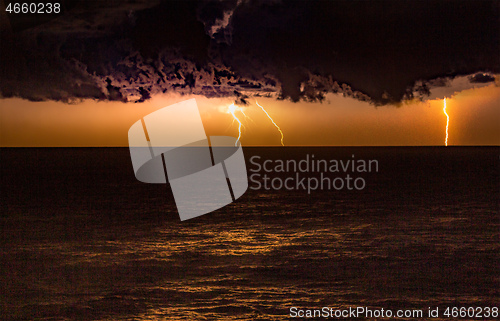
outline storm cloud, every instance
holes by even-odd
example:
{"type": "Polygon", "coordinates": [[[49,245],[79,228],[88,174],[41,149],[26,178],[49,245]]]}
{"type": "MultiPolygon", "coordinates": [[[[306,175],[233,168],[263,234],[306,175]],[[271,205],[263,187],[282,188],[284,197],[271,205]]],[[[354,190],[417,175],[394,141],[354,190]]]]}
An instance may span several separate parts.
{"type": "Polygon", "coordinates": [[[470,75],[470,84],[495,81],[493,74],[500,73],[500,6],[498,1],[240,1],[63,1],[63,13],[50,18],[33,16],[29,19],[2,11],[0,93],[2,97],[20,97],[31,100],[53,100],[69,102],[81,99],[113,100],[142,102],[157,94],[172,92],[203,95],[209,97],[231,97],[241,104],[245,104],[250,96],[264,96],[295,101],[322,101],[327,93],[338,93],[379,105],[428,95],[431,87],[442,79],[452,79],[458,76],[470,75]]]}

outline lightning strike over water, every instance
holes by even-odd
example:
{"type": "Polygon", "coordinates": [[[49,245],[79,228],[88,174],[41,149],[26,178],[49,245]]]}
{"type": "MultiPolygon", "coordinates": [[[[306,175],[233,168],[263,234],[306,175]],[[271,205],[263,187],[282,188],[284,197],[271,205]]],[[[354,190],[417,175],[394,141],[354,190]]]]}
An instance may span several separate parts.
{"type": "Polygon", "coordinates": [[[446,103],[446,98],[444,98],[444,104],[443,111],[447,118],[446,129],[445,146],[448,146],[448,137],[449,121],[449,116],[446,111],[447,106],[446,103]]]}
{"type": "Polygon", "coordinates": [[[228,108],[230,113],[231,113],[233,117],[238,123],[239,124],[238,129],[239,134],[237,139],[235,143],[235,145],[236,147],[239,141],[240,141],[241,135],[241,130],[242,124],[241,122],[235,114],[235,112],[237,109],[237,107],[233,104],[231,104],[228,108]]]}
{"type": "Polygon", "coordinates": [[[283,140],[284,140],[284,136],[282,130],[280,128],[271,117],[264,108],[264,107],[260,105],[257,101],[255,101],[258,107],[259,106],[262,110],[267,116],[271,121],[276,128],[277,128],[281,135],[281,145],[284,146],[285,146],[283,140]]]}

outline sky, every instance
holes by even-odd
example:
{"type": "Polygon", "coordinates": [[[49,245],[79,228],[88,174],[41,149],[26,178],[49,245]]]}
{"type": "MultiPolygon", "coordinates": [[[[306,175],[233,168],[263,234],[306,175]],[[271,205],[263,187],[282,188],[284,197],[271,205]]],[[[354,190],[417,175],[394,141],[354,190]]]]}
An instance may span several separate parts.
{"type": "Polygon", "coordinates": [[[447,111],[450,117],[448,145],[500,145],[500,55],[500,1],[320,1],[313,3],[305,1],[208,1],[108,1],[104,2],[62,1],[62,13],[47,16],[8,14],[2,9],[0,61],[0,146],[127,146],[127,130],[134,122],[153,111],[190,98],[196,98],[207,135],[238,135],[238,128],[227,108],[234,102],[239,109],[235,113],[244,123],[241,141],[244,146],[280,146],[280,133],[254,101],[263,105],[283,132],[285,146],[415,146],[444,144],[446,117],[443,112],[443,98],[447,97],[447,111]]]}
{"type": "MultiPolygon", "coordinates": [[[[446,118],[443,112],[443,100],[439,98],[425,101],[408,101],[399,106],[392,105],[375,107],[371,104],[335,94],[328,94],[324,103],[280,101],[270,98],[256,98],[283,131],[285,146],[427,146],[444,145],[446,118]]],[[[188,98],[180,95],[160,95],[140,105],[129,103],[86,100],[71,106],[61,102],[30,102],[17,98],[4,99],[1,105],[0,132],[3,146],[41,147],[46,146],[128,146],[128,128],[139,119],[153,111],[188,98]]],[[[450,117],[449,136],[449,145],[500,145],[500,86],[490,85],[480,88],[464,90],[447,98],[447,111],[450,117]]],[[[258,106],[251,103],[247,106],[241,107],[248,119],[238,110],[234,113],[243,123],[241,142],[245,146],[280,146],[280,133],[258,106]]],[[[238,125],[229,113],[228,106],[234,102],[227,98],[207,98],[203,96],[190,96],[196,98],[207,135],[221,135],[238,136],[238,125]]]]}

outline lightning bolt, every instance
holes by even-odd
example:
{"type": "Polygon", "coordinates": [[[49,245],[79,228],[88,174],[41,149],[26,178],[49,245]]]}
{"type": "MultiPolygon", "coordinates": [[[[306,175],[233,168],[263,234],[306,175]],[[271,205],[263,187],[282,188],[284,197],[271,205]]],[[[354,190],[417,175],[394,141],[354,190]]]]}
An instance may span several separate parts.
{"type": "MultiPolygon", "coordinates": [[[[233,117],[238,123],[239,124],[238,129],[239,134],[237,139],[235,143],[235,145],[236,147],[239,141],[240,141],[241,135],[241,130],[242,124],[241,122],[235,114],[235,111],[239,109],[233,104],[231,104],[228,108],[229,112],[231,113],[233,117]]],[[[243,114],[246,116],[244,113],[243,114]]]]}
{"type": "Polygon", "coordinates": [[[284,137],[283,133],[282,131],[278,125],[275,122],[264,108],[264,107],[260,105],[257,101],[255,101],[258,107],[259,106],[262,110],[267,116],[280,133],[281,135],[281,145],[284,146],[284,141],[283,143],[284,137]]]}
{"type": "Polygon", "coordinates": [[[449,121],[449,116],[446,111],[447,106],[446,103],[446,98],[444,98],[444,104],[443,111],[447,118],[446,128],[445,145],[446,146],[448,146],[448,137],[449,121]]]}

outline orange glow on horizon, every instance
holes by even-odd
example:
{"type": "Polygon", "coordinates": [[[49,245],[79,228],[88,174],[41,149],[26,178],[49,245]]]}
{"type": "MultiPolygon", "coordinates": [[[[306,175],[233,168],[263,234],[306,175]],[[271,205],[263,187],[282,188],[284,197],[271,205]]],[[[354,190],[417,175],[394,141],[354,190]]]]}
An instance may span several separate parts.
{"type": "Polygon", "coordinates": [[[236,105],[233,112],[241,122],[241,126],[226,127],[235,119],[228,108],[235,100],[228,98],[213,98],[169,94],[155,96],[150,100],[140,104],[86,100],[76,104],[68,104],[50,101],[32,102],[16,98],[0,99],[0,147],[128,147],[128,130],[133,123],[148,114],[169,105],[191,98],[196,98],[207,136],[226,136],[230,130],[232,136],[238,136],[237,127],[241,130],[239,138],[243,146],[281,146],[276,134],[277,128],[266,114],[277,120],[282,134],[287,133],[286,146],[444,146],[447,142],[454,146],[460,145],[475,146],[485,145],[500,146],[500,127],[497,122],[500,117],[500,86],[492,85],[485,87],[461,91],[446,99],[446,109],[442,99],[403,102],[399,107],[389,105],[376,108],[368,103],[340,95],[328,94],[323,103],[292,102],[287,100],[279,101],[272,98],[260,97],[258,104],[266,108],[267,114],[255,106],[243,108],[236,105]],[[448,131],[454,133],[452,142],[445,140],[443,113],[453,119],[453,123],[447,122],[448,131]],[[243,136],[244,117],[252,121],[252,126],[247,126],[243,136]]]}

